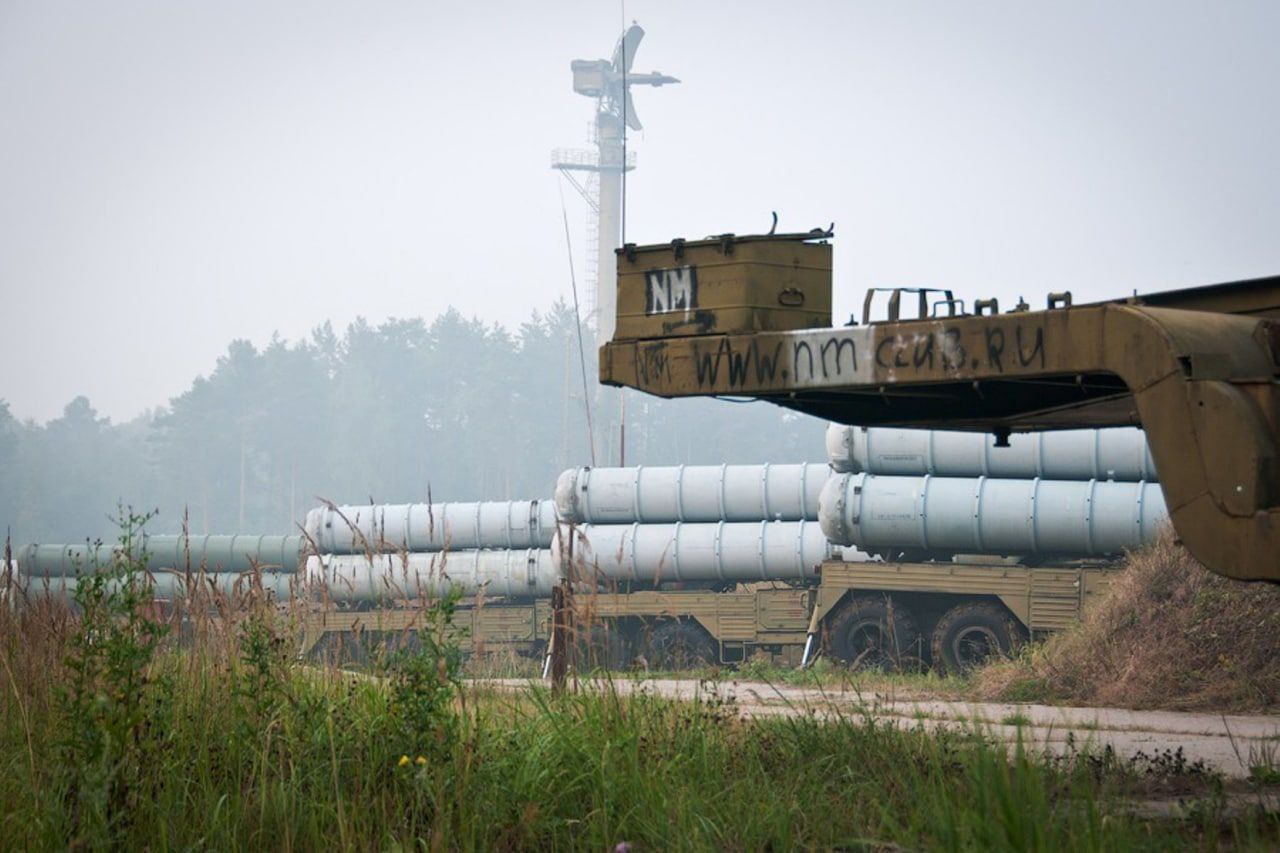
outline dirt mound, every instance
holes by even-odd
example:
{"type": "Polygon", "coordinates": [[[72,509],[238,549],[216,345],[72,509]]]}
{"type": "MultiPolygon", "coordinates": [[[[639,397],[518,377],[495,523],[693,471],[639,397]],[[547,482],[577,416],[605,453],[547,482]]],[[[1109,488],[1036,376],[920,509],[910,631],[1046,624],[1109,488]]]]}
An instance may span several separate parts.
{"type": "Polygon", "coordinates": [[[1129,555],[1127,568],[1084,614],[1081,624],[1028,649],[1016,660],[992,664],[977,675],[976,690],[983,697],[1014,701],[1057,701],[1138,708],[1197,709],[1220,711],[1269,711],[1280,707],[1280,586],[1227,580],[1209,572],[1168,536],[1148,549],[1129,555]]]}

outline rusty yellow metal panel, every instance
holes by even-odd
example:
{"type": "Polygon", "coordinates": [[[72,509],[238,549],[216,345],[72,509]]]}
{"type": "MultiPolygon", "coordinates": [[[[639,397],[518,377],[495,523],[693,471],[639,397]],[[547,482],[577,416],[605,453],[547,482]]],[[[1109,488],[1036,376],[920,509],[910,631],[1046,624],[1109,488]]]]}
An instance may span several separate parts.
{"type": "Polygon", "coordinates": [[[831,325],[831,287],[832,253],[829,243],[805,242],[823,234],[717,238],[640,247],[628,246],[618,253],[616,340],[825,327],[831,325]]]}
{"type": "Polygon", "coordinates": [[[534,616],[533,616],[535,631],[540,639],[548,639],[551,632],[551,623],[552,613],[551,604],[549,599],[539,599],[534,602],[534,616]]]}
{"type": "Polygon", "coordinates": [[[1025,623],[1031,618],[1028,605],[1032,569],[1024,566],[997,564],[985,565],[944,563],[874,562],[861,563],[829,561],[822,564],[822,581],[818,593],[819,616],[823,619],[848,591],[916,592],[998,597],[1016,617],[1025,623]]]}
{"type": "Polygon", "coordinates": [[[472,637],[478,640],[482,638],[487,643],[503,643],[532,641],[537,638],[537,630],[535,622],[535,609],[533,605],[511,605],[491,605],[473,610],[472,637]]]}
{"type": "Polygon", "coordinates": [[[417,610],[396,608],[387,610],[357,611],[326,609],[308,614],[303,623],[300,654],[307,655],[326,634],[358,633],[363,632],[398,633],[417,626],[420,617],[417,610]]]}
{"type": "Polygon", "coordinates": [[[802,589],[779,589],[756,591],[756,614],[755,618],[757,630],[762,633],[773,632],[786,632],[804,634],[809,621],[811,603],[813,596],[811,591],[802,589]]]}
{"type": "Polygon", "coordinates": [[[695,620],[719,641],[734,643],[803,643],[810,614],[809,603],[814,593],[807,589],[762,589],[758,588],[716,593],[697,591],[642,591],[626,594],[594,596],[590,600],[590,608],[583,613],[588,618],[687,618],[695,620]]]}
{"type": "Polygon", "coordinates": [[[420,620],[418,611],[410,609],[390,609],[386,610],[354,611],[327,610],[312,614],[308,620],[309,627],[322,633],[335,632],[347,632],[363,630],[376,631],[400,631],[417,625],[420,620]]]}
{"type": "Polygon", "coordinates": [[[822,575],[823,583],[857,588],[969,594],[1010,594],[1025,593],[1028,588],[1028,574],[1031,570],[1024,566],[1004,565],[1000,564],[980,565],[939,562],[934,563],[886,562],[846,563],[827,562],[823,564],[822,575]]]}
{"type": "Polygon", "coordinates": [[[1056,631],[1060,630],[1079,620],[1079,601],[1068,598],[1033,598],[1031,604],[1030,630],[1038,632],[1043,631],[1056,631]]]}
{"type": "Polygon", "coordinates": [[[598,595],[591,598],[589,607],[597,616],[614,618],[633,616],[656,617],[672,617],[702,613],[708,618],[713,618],[720,598],[749,595],[735,592],[719,593],[671,591],[639,591],[634,593],[598,595]]]}
{"type": "MultiPolygon", "coordinates": [[[[542,627],[549,615],[549,604],[540,601],[528,604],[493,603],[483,607],[460,607],[455,613],[450,635],[465,652],[479,644],[523,642],[535,640],[547,632],[542,627]]],[[[383,634],[394,634],[418,630],[423,623],[422,612],[412,608],[363,611],[327,610],[309,614],[303,625],[302,653],[306,654],[326,634],[369,632],[383,634]]]]}
{"type": "Polygon", "coordinates": [[[1045,631],[1060,630],[1078,619],[1082,601],[1082,582],[1080,570],[1060,571],[1045,569],[1032,570],[1029,628],[1034,631],[1045,631]]]}
{"type": "Polygon", "coordinates": [[[714,628],[700,617],[694,614],[712,633],[714,637],[722,642],[745,641],[753,641],[756,636],[756,604],[754,595],[731,593],[719,600],[716,610],[714,628]]]}

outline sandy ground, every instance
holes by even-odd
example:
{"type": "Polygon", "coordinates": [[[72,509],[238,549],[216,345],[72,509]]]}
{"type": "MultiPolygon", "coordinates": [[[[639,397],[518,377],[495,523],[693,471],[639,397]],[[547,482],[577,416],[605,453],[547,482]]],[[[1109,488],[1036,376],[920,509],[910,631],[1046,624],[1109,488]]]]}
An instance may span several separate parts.
{"type": "MultiPolygon", "coordinates": [[[[1177,712],[953,701],[827,688],[780,686],[754,682],[659,679],[637,681],[622,679],[609,682],[621,694],[640,692],[676,699],[713,698],[732,701],[743,716],[868,714],[879,720],[911,727],[942,728],[977,728],[1011,744],[1020,737],[1030,747],[1054,753],[1067,752],[1072,741],[1078,748],[1088,744],[1098,750],[1109,745],[1121,758],[1152,757],[1181,749],[1188,765],[1198,762],[1231,778],[1248,777],[1251,766],[1261,764],[1280,765],[1280,715],[1221,715],[1177,712]]],[[[519,689],[531,683],[527,680],[505,679],[480,682],[501,689],[519,689]]],[[[604,681],[579,681],[587,689],[603,689],[604,681]]]]}

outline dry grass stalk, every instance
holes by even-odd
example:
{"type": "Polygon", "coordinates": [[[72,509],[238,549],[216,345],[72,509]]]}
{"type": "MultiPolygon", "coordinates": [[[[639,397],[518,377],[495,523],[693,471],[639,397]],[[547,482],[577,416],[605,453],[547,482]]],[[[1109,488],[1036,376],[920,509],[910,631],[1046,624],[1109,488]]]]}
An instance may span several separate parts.
{"type": "Polygon", "coordinates": [[[1129,556],[1126,569],[1085,613],[1081,623],[1028,650],[1017,660],[992,665],[977,675],[977,692],[986,698],[1031,699],[1120,707],[1247,712],[1273,709],[1280,704],[1280,586],[1235,581],[1211,574],[1168,534],[1152,546],[1129,556]]]}

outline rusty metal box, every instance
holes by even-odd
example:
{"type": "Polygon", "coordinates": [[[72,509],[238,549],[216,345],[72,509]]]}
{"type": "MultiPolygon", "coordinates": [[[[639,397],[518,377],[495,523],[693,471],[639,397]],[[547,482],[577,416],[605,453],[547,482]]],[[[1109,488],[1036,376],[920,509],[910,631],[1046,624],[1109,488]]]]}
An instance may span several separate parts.
{"type": "Polygon", "coordinates": [[[778,331],[831,326],[832,249],[826,232],[799,234],[744,236],[726,235],[702,240],[643,246],[627,245],[617,251],[617,320],[614,340],[652,339],[662,337],[778,331]]]}

